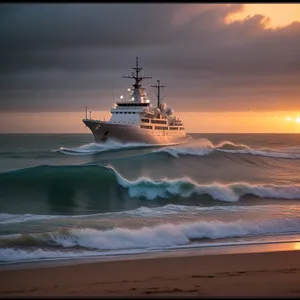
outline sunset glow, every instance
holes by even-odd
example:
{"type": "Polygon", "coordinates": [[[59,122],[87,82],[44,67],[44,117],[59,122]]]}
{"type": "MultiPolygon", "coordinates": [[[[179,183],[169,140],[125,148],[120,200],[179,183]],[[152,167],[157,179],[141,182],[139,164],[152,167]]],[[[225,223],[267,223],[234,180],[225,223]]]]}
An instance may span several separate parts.
{"type": "Polygon", "coordinates": [[[261,15],[265,16],[269,19],[266,24],[266,28],[273,28],[286,26],[296,21],[300,21],[300,4],[244,4],[244,10],[240,12],[232,14],[226,19],[227,22],[240,21],[244,20],[248,17],[251,17],[255,15],[261,15]]]}
{"type": "Polygon", "coordinates": [[[284,119],[289,122],[293,122],[300,123],[300,117],[299,116],[295,116],[294,118],[289,116],[284,119]]]}
{"type": "Polygon", "coordinates": [[[166,87],[164,100],[185,123],[186,132],[269,132],[300,132],[299,72],[300,26],[300,4],[224,4],[220,3],[172,4],[130,4],[114,5],[106,4],[52,5],[52,9],[42,4],[26,5],[21,9],[8,5],[4,10],[0,35],[2,43],[1,51],[0,90],[0,131],[4,133],[56,132],[90,133],[82,122],[85,105],[91,110],[93,118],[110,120],[111,115],[109,111],[115,98],[124,100],[132,90],[130,84],[121,77],[128,72],[135,55],[140,56],[140,65],[150,78],[142,82],[152,104],[157,103],[152,86],[159,78],[166,87]],[[140,18],[137,22],[133,22],[136,16],[140,18]]]}
{"type": "Polygon", "coordinates": [[[300,2],[295,4],[193,3],[130,3],[24,3],[4,3],[0,5],[0,222],[0,292],[10,296],[112,296],[229,297],[299,297],[300,243],[294,241],[300,234],[300,2]]]}
{"type": "MultiPolygon", "coordinates": [[[[233,133],[231,132],[241,133],[300,133],[300,117],[297,112],[277,112],[177,112],[176,114],[183,120],[188,133],[196,133],[200,132],[207,133],[233,133]]],[[[0,114],[0,133],[26,133],[30,132],[35,133],[90,133],[89,129],[85,127],[81,120],[85,117],[83,112],[70,112],[66,113],[58,112],[42,113],[22,113],[0,114]],[[4,130],[6,124],[11,124],[8,130],[4,130]],[[40,124],[38,128],[35,124],[40,124]]],[[[107,120],[110,118],[110,111],[93,111],[92,114],[94,119],[107,120]]]]}

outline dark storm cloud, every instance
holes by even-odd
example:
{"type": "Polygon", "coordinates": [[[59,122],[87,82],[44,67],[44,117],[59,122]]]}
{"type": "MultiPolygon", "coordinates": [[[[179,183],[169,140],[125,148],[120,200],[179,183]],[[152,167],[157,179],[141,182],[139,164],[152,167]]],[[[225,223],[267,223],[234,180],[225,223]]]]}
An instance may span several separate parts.
{"type": "Polygon", "coordinates": [[[242,22],[224,24],[224,19],[228,14],[242,9],[244,5],[206,4],[13,4],[0,6],[0,37],[1,41],[0,58],[0,110],[80,110],[86,102],[98,109],[107,109],[111,101],[112,83],[116,88],[116,94],[131,83],[120,79],[134,63],[134,56],[141,55],[141,62],[148,74],[155,76],[150,84],[159,77],[169,85],[168,95],[179,110],[190,110],[187,106],[183,106],[181,99],[195,110],[215,110],[282,109],[285,105],[277,105],[280,99],[291,99],[285,107],[300,108],[294,99],[296,94],[300,92],[300,24],[296,23],[280,29],[272,30],[264,30],[263,25],[264,16],[257,15],[242,22]]]}

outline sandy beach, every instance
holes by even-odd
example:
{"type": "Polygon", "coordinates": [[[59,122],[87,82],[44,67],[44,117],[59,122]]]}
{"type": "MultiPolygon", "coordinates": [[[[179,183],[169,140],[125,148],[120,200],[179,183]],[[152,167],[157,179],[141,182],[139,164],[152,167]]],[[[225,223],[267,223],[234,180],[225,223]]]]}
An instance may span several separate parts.
{"type": "Polygon", "coordinates": [[[300,251],[285,251],[258,253],[247,253],[170,257],[163,257],[110,261],[92,262],[81,264],[50,267],[46,266],[37,268],[4,270],[0,271],[0,293],[1,297],[18,296],[137,296],[143,297],[164,296],[230,297],[232,296],[251,297],[300,297],[300,251]]]}

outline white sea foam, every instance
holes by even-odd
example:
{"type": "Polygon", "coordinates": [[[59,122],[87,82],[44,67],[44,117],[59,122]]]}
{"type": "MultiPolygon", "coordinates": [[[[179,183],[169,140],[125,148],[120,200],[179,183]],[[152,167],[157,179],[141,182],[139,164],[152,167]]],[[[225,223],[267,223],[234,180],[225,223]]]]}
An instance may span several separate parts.
{"type": "MultiPolygon", "coordinates": [[[[0,249],[0,262],[8,262],[29,260],[70,258],[130,254],[180,248],[199,247],[204,247],[220,245],[247,244],[247,242],[238,243],[230,241],[228,242],[218,242],[217,239],[224,238],[232,238],[259,237],[263,235],[271,235],[300,233],[300,218],[278,219],[260,220],[240,220],[233,222],[216,221],[204,222],[197,222],[177,224],[163,224],[151,227],[144,227],[139,229],[117,228],[103,231],[89,228],[75,229],[64,232],[66,233],[59,232],[48,234],[47,240],[53,247],[53,242],[57,245],[64,247],[64,251],[60,250],[26,249],[18,249],[10,248],[0,249]],[[211,242],[200,243],[201,239],[211,239],[211,242]],[[191,240],[199,240],[197,244],[191,244],[191,240]],[[78,251],[78,246],[89,250],[78,251]],[[76,251],[72,250],[75,246],[76,251]]],[[[45,234],[39,237],[45,242],[45,234]]],[[[18,236],[10,236],[10,239],[14,238],[18,239],[18,236]]],[[[252,243],[256,243],[254,239],[252,243]]]]}
{"type": "Polygon", "coordinates": [[[34,250],[26,249],[4,248],[6,249],[0,249],[0,263],[6,263],[30,261],[51,260],[71,259],[82,258],[88,258],[106,256],[106,257],[120,255],[144,253],[146,251],[142,249],[138,250],[112,251],[107,252],[91,251],[71,251],[49,250],[44,250],[39,248],[34,250]]]}
{"type": "Polygon", "coordinates": [[[92,255],[98,255],[98,253],[88,251],[78,252],[69,252],[56,250],[56,251],[51,250],[49,251],[40,249],[36,249],[32,251],[28,250],[9,248],[5,248],[7,249],[0,249],[0,262],[7,262],[33,260],[45,259],[68,258],[73,258],[92,255]]]}
{"type": "Polygon", "coordinates": [[[208,140],[204,139],[199,139],[201,140],[195,140],[182,144],[169,147],[165,147],[154,151],[156,153],[164,152],[169,154],[174,157],[178,158],[181,155],[189,155],[202,156],[210,154],[214,149],[214,147],[212,143],[208,140]]]}
{"type": "Polygon", "coordinates": [[[44,215],[24,214],[14,214],[0,213],[0,224],[5,224],[20,223],[37,220],[49,220],[61,217],[62,216],[48,215],[44,215]]]}
{"type": "MultiPolygon", "coordinates": [[[[244,144],[236,144],[229,141],[223,141],[217,144],[214,144],[207,139],[194,139],[190,138],[184,144],[175,144],[159,145],[165,147],[152,151],[155,153],[165,152],[172,156],[177,158],[184,155],[203,156],[208,155],[215,151],[242,154],[248,154],[258,156],[292,159],[300,159],[299,147],[294,147],[278,149],[252,148],[244,144]]],[[[158,145],[152,145],[141,143],[122,143],[112,140],[104,144],[92,143],[87,144],[74,148],[68,148],[62,147],[54,152],[72,155],[89,155],[109,151],[124,149],[133,149],[143,147],[157,147],[158,145]]]]}
{"type": "Polygon", "coordinates": [[[231,222],[218,221],[186,223],[178,224],[164,224],[151,227],[145,227],[138,229],[118,228],[102,231],[88,228],[84,229],[74,229],[70,231],[68,235],[52,235],[51,237],[55,243],[64,247],[74,247],[79,246],[90,249],[97,250],[120,250],[129,249],[166,247],[180,245],[184,245],[190,243],[191,239],[212,239],[254,236],[265,234],[270,234],[296,232],[300,232],[300,221],[297,217],[292,219],[282,219],[242,221],[242,220],[231,222]]]}
{"type": "Polygon", "coordinates": [[[109,258],[110,257],[126,255],[133,255],[145,253],[166,251],[167,250],[200,248],[219,248],[225,246],[261,245],[266,244],[264,245],[279,243],[299,242],[299,238],[292,236],[288,236],[288,239],[284,236],[279,239],[278,235],[276,239],[265,236],[263,240],[237,241],[216,242],[196,243],[181,245],[175,245],[162,248],[134,249],[129,249],[113,251],[77,251],[75,252],[71,251],[49,250],[37,249],[33,250],[29,249],[18,249],[12,248],[0,249],[0,264],[12,263],[29,261],[32,262],[44,260],[60,260],[84,258],[103,257],[109,258]]]}
{"type": "Polygon", "coordinates": [[[300,155],[299,151],[296,153],[294,148],[292,152],[290,148],[280,150],[270,149],[264,149],[262,148],[254,149],[244,144],[235,144],[229,141],[223,141],[215,145],[207,139],[200,139],[198,140],[194,140],[184,144],[167,147],[162,148],[155,151],[156,153],[163,152],[170,154],[172,156],[177,158],[184,155],[204,156],[216,151],[222,152],[242,154],[248,154],[257,156],[261,156],[278,158],[295,159],[299,159],[300,155]]]}
{"type": "Polygon", "coordinates": [[[216,148],[215,150],[217,151],[229,153],[249,154],[256,156],[261,156],[277,158],[294,159],[299,159],[300,157],[300,155],[298,154],[292,153],[288,153],[276,151],[274,150],[270,151],[266,151],[250,149],[240,150],[220,149],[216,148]]]}
{"type": "MultiPolygon", "coordinates": [[[[158,145],[155,145],[143,143],[122,143],[117,141],[111,140],[106,143],[102,144],[96,143],[91,143],[87,144],[74,148],[70,148],[60,147],[60,149],[56,150],[55,151],[55,152],[59,152],[64,154],[75,155],[88,155],[95,154],[103,152],[119,150],[133,149],[140,148],[145,148],[158,147],[158,145]]],[[[174,143],[172,144],[167,144],[164,146],[170,146],[175,145],[174,143]]]]}
{"type": "Polygon", "coordinates": [[[244,182],[239,182],[228,184],[224,184],[216,182],[209,184],[200,184],[188,177],[173,179],[164,178],[156,181],[147,177],[141,177],[133,181],[129,181],[116,172],[115,172],[118,183],[123,187],[128,189],[128,192],[131,197],[144,197],[150,200],[160,197],[163,198],[167,198],[178,195],[182,197],[187,198],[193,194],[204,195],[208,195],[215,200],[230,202],[236,202],[243,196],[248,194],[263,198],[299,199],[300,199],[300,185],[293,184],[293,185],[258,184],[251,184],[244,182]]]}

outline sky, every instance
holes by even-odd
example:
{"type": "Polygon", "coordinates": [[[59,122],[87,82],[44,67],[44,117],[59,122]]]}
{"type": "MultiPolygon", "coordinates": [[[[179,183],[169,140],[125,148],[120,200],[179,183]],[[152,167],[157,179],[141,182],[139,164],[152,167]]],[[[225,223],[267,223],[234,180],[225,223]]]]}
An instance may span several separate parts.
{"type": "Polygon", "coordinates": [[[131,81],[123,78],[135,64],[135,57],[139,56],[145,75],[151,75],[153,79],[148,79],[143,82],[153,103],[155,96],[150,86],[158,79],[167,86],[164,93],[164,99],[184,121],[187,132],[300,132],[300,4],[215,4],[127,3],[87,4],[80,3],[48,4],[15,3],[11,4],[0,4],[0,133],[43,132],[55,132],[90,133],[81,121],[84,116],[84,105],[93,111],[92,116],[98,119],[109,118],[114,95],[116,99],[130,87],[131,81]]]}

